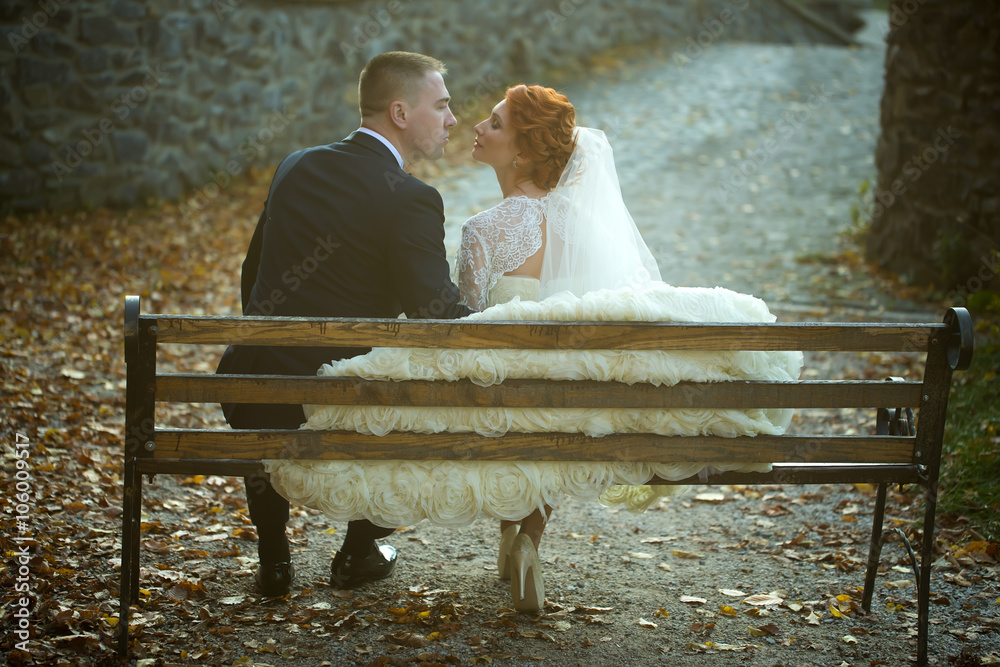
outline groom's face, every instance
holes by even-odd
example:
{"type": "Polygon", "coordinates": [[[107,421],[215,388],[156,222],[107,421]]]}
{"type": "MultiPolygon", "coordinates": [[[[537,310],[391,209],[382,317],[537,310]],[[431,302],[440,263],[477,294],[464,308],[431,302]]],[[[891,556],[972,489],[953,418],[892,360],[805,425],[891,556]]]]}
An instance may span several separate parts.
{"type": "Polygon", "coordinates": [[[454,126],[457,122],[449,107],[450,95],[439,72],[429,72],[416,93],[408,102],[406,135],[412,148],[410,160],[429,159],[440,159],[444,154],[444,148],[448,141],[449,129],[454,126]]]}

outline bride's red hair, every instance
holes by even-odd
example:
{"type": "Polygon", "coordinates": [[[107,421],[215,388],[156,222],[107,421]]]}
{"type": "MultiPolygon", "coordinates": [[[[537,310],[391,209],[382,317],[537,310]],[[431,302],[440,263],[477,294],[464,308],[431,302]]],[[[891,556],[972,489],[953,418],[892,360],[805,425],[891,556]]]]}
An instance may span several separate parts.
{"type": "Polygon", "coordinates": [[[566,96],[552,89],[541,86],[519,84],[509,88],[505,95],[511,123],[517,134],[516,142],[518,150],[535,165],[533,181],[539,187],[549,191],[556,186],[574,148],[575,109],[566,96]]]}

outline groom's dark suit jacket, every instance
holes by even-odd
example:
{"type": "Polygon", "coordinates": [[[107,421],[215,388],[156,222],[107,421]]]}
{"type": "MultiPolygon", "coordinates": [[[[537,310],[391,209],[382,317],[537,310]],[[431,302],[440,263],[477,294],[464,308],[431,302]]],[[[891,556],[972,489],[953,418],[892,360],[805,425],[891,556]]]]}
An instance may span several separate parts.
{"type": "MultiPolygon", "coordinates": [[[[451,281],[444,247],[443,204],[438,191],[402,170],[387,147],[373,137],[357,131],[342,142],[300,150],[286,157],[276,170],[265,206],[255,229],[242,269],[242,298],[244,315],[395,318],[402,312],[409,318],[458,318],[473,312],[459,302],[458,288],[451,281]]],[[[357,348],[299,348],[232,346],[223,354],[218,373],[313,375],[323,363],[367,352],[357,348]]],[[[238,428],[261,426],[261,406],[223,406],[228,422],[238,428]]]]}

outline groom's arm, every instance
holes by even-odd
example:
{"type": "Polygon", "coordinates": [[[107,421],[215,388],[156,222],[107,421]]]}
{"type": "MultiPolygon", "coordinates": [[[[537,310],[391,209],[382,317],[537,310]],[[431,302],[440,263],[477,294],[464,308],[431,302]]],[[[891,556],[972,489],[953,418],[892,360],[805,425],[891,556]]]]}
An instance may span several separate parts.
{"type": "Polygon", "coordinates": [[[451,280],[444,244],[444,223],[443,204],[436,190],[427,187],[405,193],[402,214],[394,219],[395,227],[390,239],[389,266],[397,295],[408,318],[452,319],[466,316],[474,311],[462,304],[458,288],[451,280]]]}

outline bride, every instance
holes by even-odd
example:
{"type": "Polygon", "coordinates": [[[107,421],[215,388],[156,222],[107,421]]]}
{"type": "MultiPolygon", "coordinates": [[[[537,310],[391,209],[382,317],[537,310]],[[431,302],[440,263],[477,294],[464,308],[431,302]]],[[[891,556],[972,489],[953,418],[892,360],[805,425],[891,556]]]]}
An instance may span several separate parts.
{"type": "MultiPolygon", "coordinates": [[[[504,197],[499,204],[470,218],[463,226],[457,267],[459,286],[468,305],[481,311],[468,319],[503,320],[774,321],[761,300],[719,288],[678,288],[661,283],[658,268],[622,200],[611,148],[602,131],[575,126],[575,110],[566,97],[545,86],[512,86],[487,119],[475,126],[474,159],[494,169],[504,197]]],[[[264,461],[274,487],[292,502],[318,508],[335,520],[365,519],[390,528],[426,520],[445,526],[467,525],[482,515],[500,519],[501,538],[497,565],[501,579],[509,579],[514,608],[529,611],[543,607],[544,589],[537,549],[554,503],[564,496],[595,498],[641,512],[674,487],[639,486],[655,475],[665,479],[683,479],[707,469],[757,471],[769,466],[708,462],[697,464],[348,461],[264,461]]],[[[324,365],[318,374],[388,380],[469,380],[484,386],[512,378],[584,379],[673,385],[681,381],[784,380],[796,379],[803,359],[800,352],[667,352],[440,350],[378,348],[365,355],[324,365]]],[[[349,430],[378,434],[399,430],[432,433],[446,430],[496,436],[512,431],[582,432],[595,437],[614,432],[652,432],[665,435],[782,433],[792,417],[787,410],[732,410],[404,408],[305,405],[306,428],[349,430]]]]}

